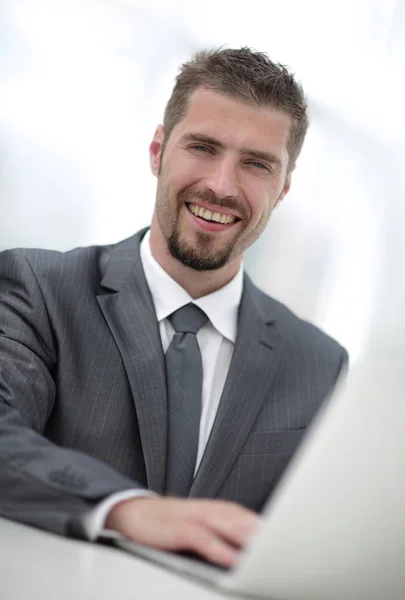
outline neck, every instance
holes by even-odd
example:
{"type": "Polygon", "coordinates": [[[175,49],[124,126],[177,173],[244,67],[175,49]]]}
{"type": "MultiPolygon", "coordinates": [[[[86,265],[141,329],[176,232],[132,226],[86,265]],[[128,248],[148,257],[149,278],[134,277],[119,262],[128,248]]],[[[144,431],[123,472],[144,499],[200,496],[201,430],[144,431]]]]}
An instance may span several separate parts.
{"type": "Polygon", "coordinates": [[[156,215],[154,213],[150,231],[150,246],[152,255],[162,268],[194,299],[202,297],[216,291],[224,286],[231,281],[238,271],[241,263],[241,258],[238,258],[221,268],[211,271],[196,271],[184,265],[178,260],[172,256],[168,249],[166,241],[161,231],[156,215]]]}

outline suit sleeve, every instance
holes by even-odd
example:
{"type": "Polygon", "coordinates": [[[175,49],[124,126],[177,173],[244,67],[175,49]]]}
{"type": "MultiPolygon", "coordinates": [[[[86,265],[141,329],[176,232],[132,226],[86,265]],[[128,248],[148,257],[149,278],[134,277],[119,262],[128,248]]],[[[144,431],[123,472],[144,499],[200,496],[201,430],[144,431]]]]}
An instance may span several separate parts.
{"type": "Polygon", "coordinates": [[[64,535],[86,538],[86,533],[81,524],[84,515],[100,502],[110,495],[124,490],[143,487],[104,463],[76,450],[57,446],[44,437],[45,426],[54,406],[56,393],[53,375],[57,366],[57,349],[45,304],[31,267],[22,254],[17,251],[0,252],[0,515],[5,517],[64,535]]]}

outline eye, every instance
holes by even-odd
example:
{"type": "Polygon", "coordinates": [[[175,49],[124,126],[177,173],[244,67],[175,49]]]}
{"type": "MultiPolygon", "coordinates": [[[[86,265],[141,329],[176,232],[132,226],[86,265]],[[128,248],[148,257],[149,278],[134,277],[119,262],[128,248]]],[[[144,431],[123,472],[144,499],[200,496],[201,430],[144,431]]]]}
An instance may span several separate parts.
{"type": "Polygon", "coordinates": [[[197,151],[207,153],[205,152],[210,152],[210,150],[207,146],[201,145],[196,145],[192,146],[192,148],[197,151]]]}
{"type": "Polygon", "coordinates": [[[260,169],[269,170],[269,168],[265,165],[264,164],[257,161],[254,161],[249,164],[252,164],[254,166],[255,166],[260,169]]]}

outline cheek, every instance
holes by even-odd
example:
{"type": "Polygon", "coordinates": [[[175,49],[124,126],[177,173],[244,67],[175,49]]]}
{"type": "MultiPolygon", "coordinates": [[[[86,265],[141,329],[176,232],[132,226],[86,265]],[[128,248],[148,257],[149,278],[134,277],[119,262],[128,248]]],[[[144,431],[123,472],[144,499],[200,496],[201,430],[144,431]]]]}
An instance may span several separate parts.
{"type": "Polygon", "coordinates": [[[160,176],[159,181],[160,195],[164,198],[166,203],[171,205],[176,202],[177,195],[182,188],[182,182],[176,174],[174,173],[165,165],[165,167],[160,176]]]}
{"type": "Polygon", "coordinates": [[[193,178],[191,173],[186,170],[182,170],[170,171],[170,180],[169,182],[171,194],[172,196],[177,197],[179,193],[191,187],[195,182],[195,177],[193,178]]]}
{"type": "Polygon", "coordinates": [[[186,154],[171,161],[168,167],[171,178],[175,181],[185,184],[190,183],[206,175],[206,166],[203,161],[198,159],[190,154],[186,154]]]}
{"type": "Polygon", "coordinates": [[[251,223],[254,227],[258,225],[264,221],[267,221],[271,213],[274,206],[275,202],[269,195],[262,195],[257,198],[251,201],[251,208],[252,212],[251,219],[251,223]]]}

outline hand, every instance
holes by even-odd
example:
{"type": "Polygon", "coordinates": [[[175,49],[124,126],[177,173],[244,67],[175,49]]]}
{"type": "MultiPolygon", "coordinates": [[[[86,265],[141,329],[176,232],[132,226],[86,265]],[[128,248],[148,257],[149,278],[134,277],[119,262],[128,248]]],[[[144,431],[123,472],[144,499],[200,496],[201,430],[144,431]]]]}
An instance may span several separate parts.
{"type": "Polygon", "coordinates": [[[163,550],[174,551],[192,551],[209,561],[225,567],[233,566],[237,562],[239,554],[259,525],[260,517],[255,513],[237,504],[220,500],[181,499],[168,497],[136,497],[122,502],[113,507],[107,517],[105,527],[120,532],[136,542],[163,550]]]}

